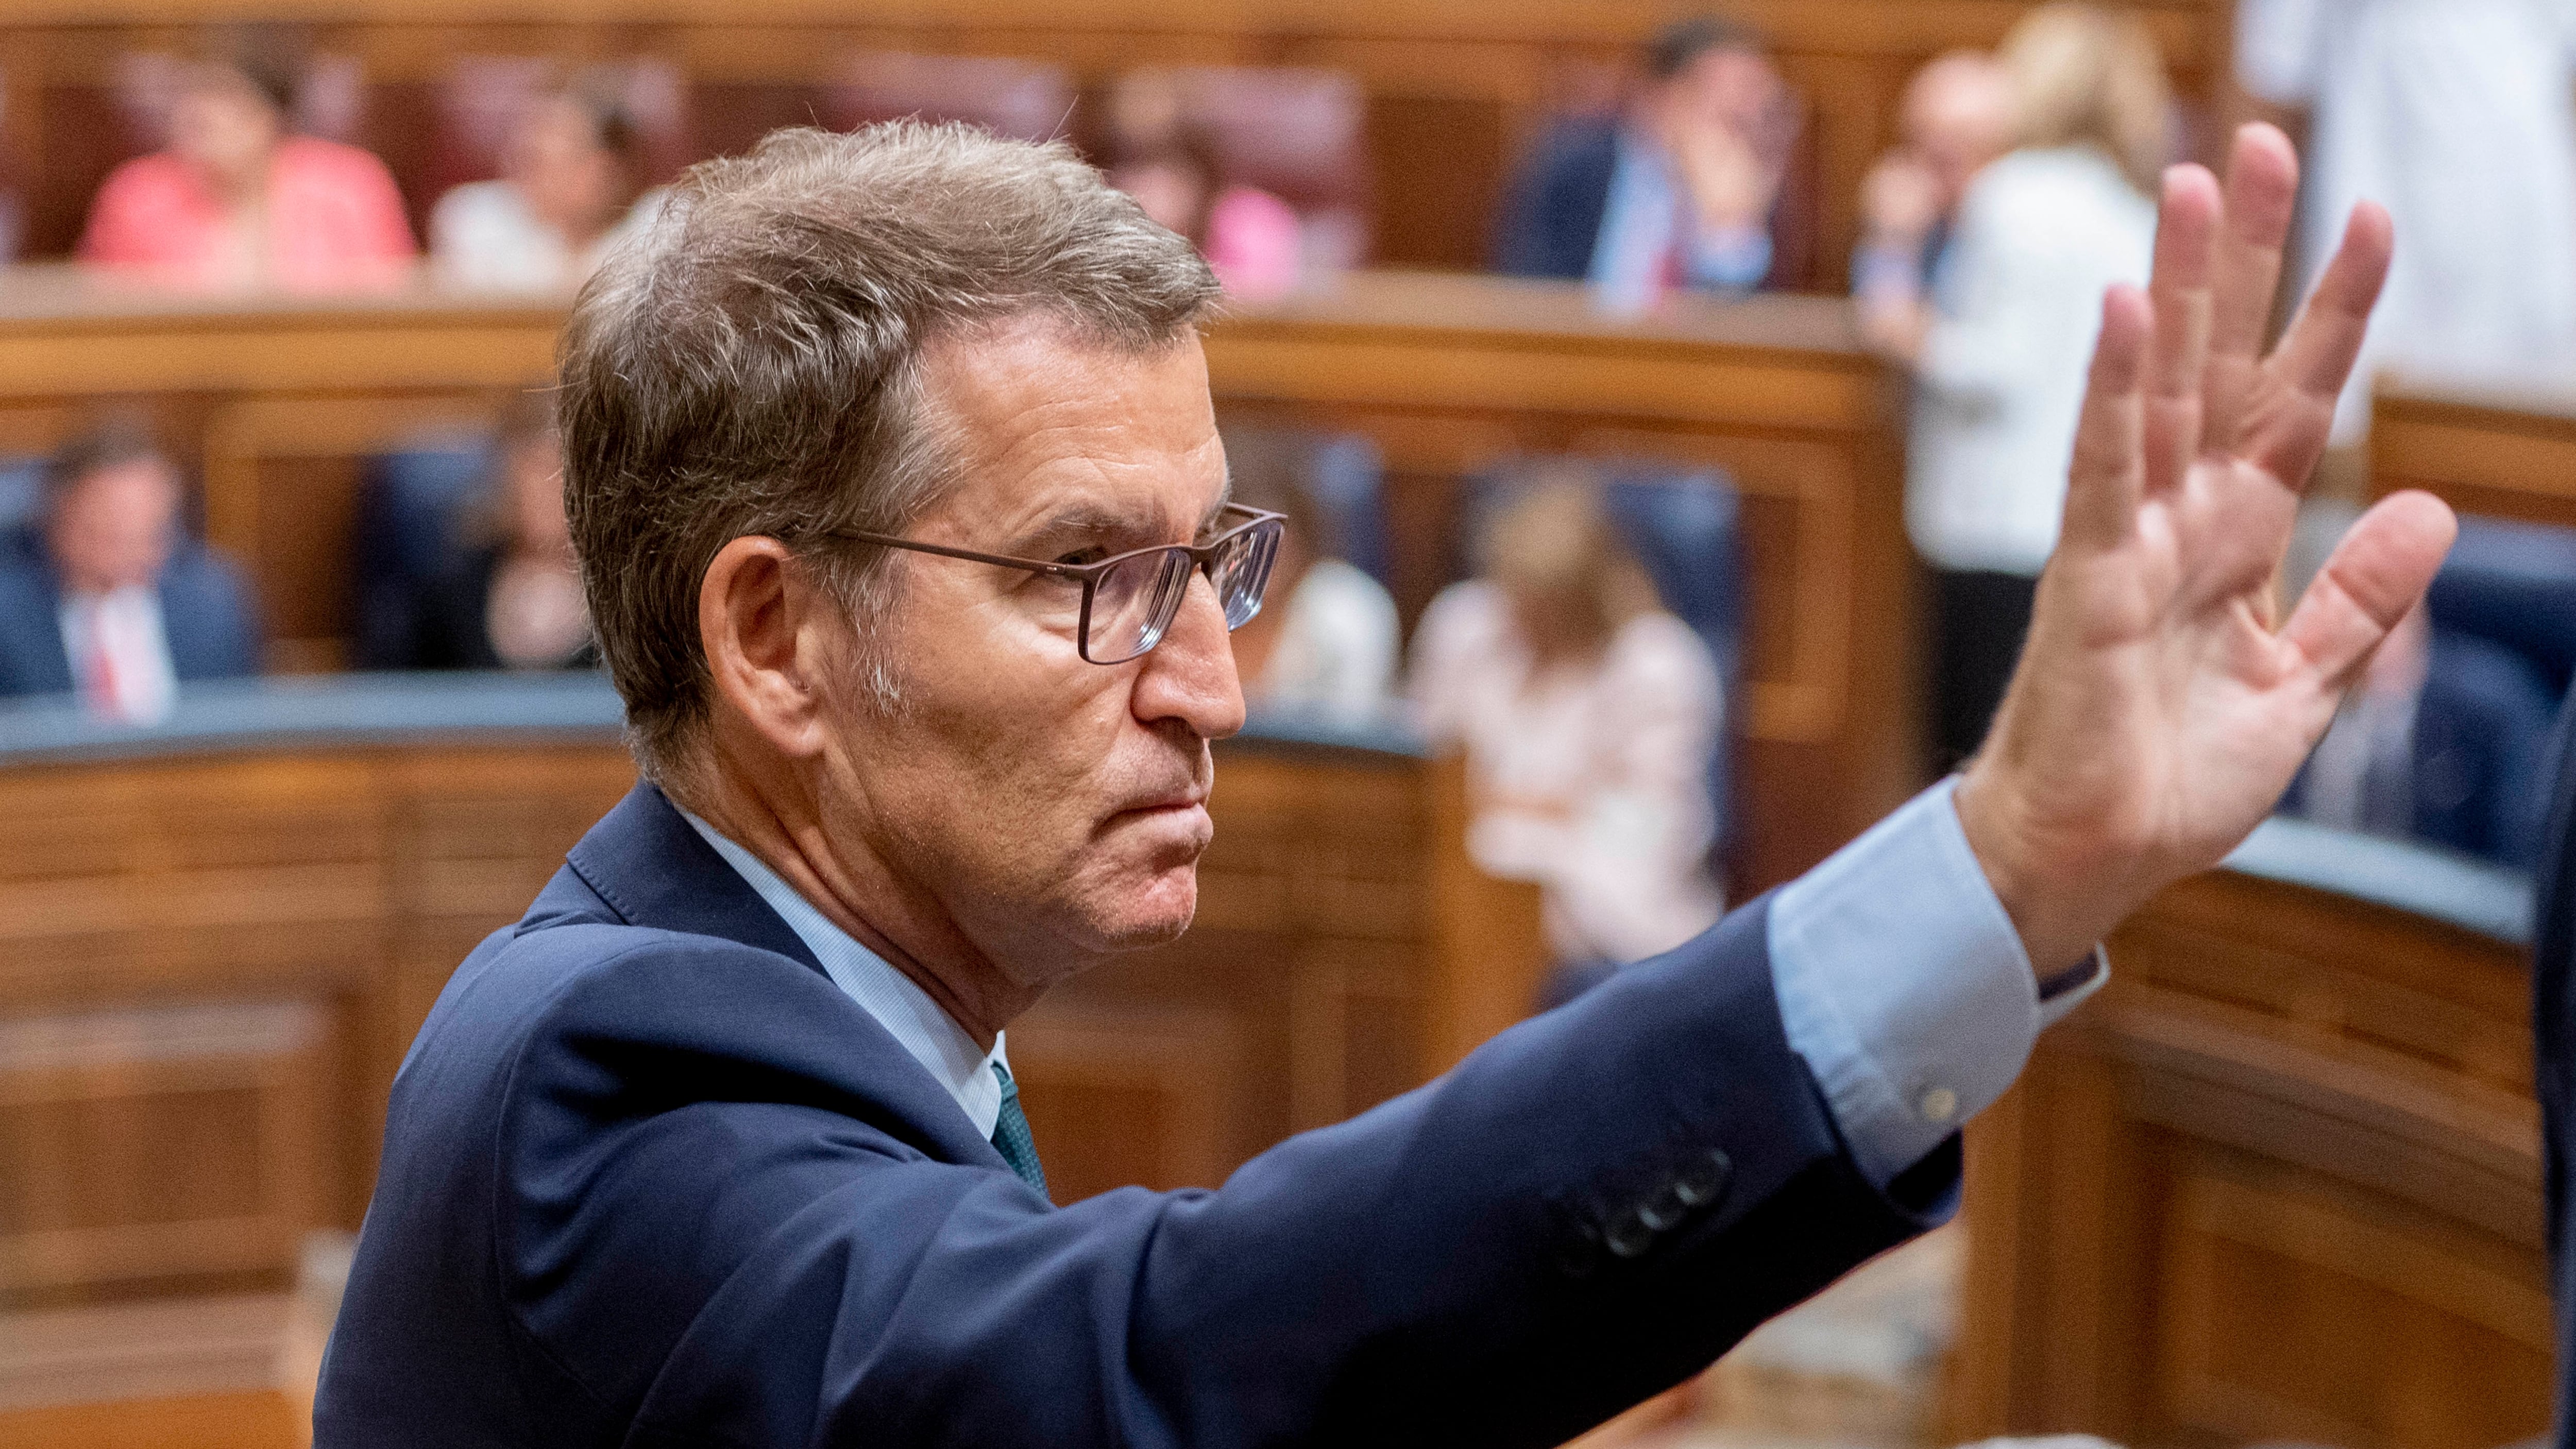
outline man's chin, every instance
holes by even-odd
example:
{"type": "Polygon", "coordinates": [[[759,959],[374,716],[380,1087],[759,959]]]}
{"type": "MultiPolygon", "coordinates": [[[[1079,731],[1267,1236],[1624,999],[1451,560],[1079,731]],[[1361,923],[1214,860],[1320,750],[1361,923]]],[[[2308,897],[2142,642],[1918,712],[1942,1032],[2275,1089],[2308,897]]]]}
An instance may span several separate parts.
{"type": "Polygon", "coordinates": [[[1104,953],[1121,953],[1170,944],[1185,932],[1195,916],[1197,888],[1195,862],[1159,873],[1149,880],[1116,893],[1087,913],[1096,949],[1104,953]]]}

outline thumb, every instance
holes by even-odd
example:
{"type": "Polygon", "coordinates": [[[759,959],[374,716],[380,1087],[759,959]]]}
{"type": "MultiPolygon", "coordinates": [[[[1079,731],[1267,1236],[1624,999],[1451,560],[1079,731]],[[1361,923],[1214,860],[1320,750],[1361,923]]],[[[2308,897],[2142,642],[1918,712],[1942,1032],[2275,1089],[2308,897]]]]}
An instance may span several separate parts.
{"type": "Polygon", "coordinates": [[[2321,687],[2340,689],[2424,594],[2456,536],[2457,522],[2448,506],[2428,493],[2409,490],[2392,494],[2373,507],[2347,532],[2302,598],[2282,632],[2283,639],[2303,658],[2305,668],[2321,687]]]}

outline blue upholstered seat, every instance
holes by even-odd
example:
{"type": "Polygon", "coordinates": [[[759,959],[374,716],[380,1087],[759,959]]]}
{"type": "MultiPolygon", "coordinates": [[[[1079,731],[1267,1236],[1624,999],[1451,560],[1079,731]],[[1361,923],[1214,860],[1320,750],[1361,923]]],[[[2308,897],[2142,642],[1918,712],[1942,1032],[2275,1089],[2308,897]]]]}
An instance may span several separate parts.
{"type": "Polygon", "coordinates": [[[353,541],[357,564],[352,662],[359,669],[403,669],[417,666],[417,642],[430,587],[456,567],[463,521],[476,502],[489,465],[488,444],[477,437],[426,440],[418,447],[369,458],[364,471],[353,541]]]}

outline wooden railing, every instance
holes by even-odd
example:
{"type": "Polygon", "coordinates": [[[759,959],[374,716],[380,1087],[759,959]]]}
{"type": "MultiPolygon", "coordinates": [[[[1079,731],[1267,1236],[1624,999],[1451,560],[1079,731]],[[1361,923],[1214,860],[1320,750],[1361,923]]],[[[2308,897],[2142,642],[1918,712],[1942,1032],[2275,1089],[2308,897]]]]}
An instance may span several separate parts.
{"type": "MultiPolygon", "coordinates": [[[[1913,571],[1901,524],[1900,389],[1854,345],[1846,308],[1832,299],[1767,298],[1729,305],[1689,300],[1634,324],[1601,320],[1573,286],[1409,273],[1357,275],[1325,294],[1230,314],[1206,339],[1212,383],[1222,414],[1362,432],[1384,453],[1394,590],[1409,620],[1458,569],[1461,486],[1471,474],[1517,455],[1573,451],[1721,465],[1743,491],[1748,613],[1737,721],[1744,744],[1734,884],[1761,889],[1805,869],[1904,797],[1916,783],[1913,571]]],[[[544,384],[566,298],[545,306],[415,291],[329,304],[273,298],[191,300],[116,291],[59,269],[0,277],[0,452],[38,453],[103,404],[137,400],[159,413],[165,433],[203,469],[207,531],[252,568],[283,669],[336,668],[351,615],[352,524],[361,459],[434,429],[482,426],[502,391],[544,384]]]]}
{"type": "Polygon", "coordinates": [[[2576,393],[2536,391],[2522,395],[2442,389],[2402,384],[2385,385],[2374,397],[2369,453],[2373,497],[2408,487],[2431,491],[2462,513],[2576,528],[2576,393]]]}
{"type": "Polygon", "coordinates": [[[2275,820],[2224,869],[2171,887],[2113,937],[2111,986],[2043,1040],[2018,1088],[1968,1129],[1969,1262],[1955,1429],[1961,1437],[2082,1430],[2132,1444],[2300,1441],[2370,1449],[2496,1449],[2547,1429],[2554,1381],[2526,948],[2528,881],[2416,848],[2275,820]]]}

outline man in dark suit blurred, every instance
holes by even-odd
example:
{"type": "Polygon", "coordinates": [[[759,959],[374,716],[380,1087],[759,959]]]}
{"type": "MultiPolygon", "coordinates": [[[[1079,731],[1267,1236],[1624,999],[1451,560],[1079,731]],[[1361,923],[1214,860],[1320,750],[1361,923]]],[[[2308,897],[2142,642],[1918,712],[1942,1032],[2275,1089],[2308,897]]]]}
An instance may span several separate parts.
{"type": "Polygon", "coordinates": [[[2535,1085],[2544,1116],[2544,1182],[2560,1377],[2553,1442],[2561,1449],[2576,1449],[2576,1211],[2576,1099],[2576,689],[2571,691],[2559,714],[2541,773],[2531,784],[2546,798],[2547,820],[2535,882],[2534,960],[2535,1085]]]}
{"type": "Polygon", "coordinates": [[[2493,640],[2433,626],[2426,609],[2418,609],[2393,632],[2286,798],[2284,807],[2321,823],[2434,843],[2518,869],[2529,869],[2541,846],[2546,799],[2535,789],[2558,701],[2529,656],[2493,640]]]}
{"type": "Polygon", "coordinates": [[[1792,182],[1792,162],[1800,127],[1798,106],[1753,32],[1731,22],[1704,16],[1671,25],[1645,51],[1645,82],[1620,115],[1562,118],[1543,135],[1508,190],[1497,226],[1494,267],[1511,275],[1589,280],[1605,307],[1635,311],[1669,288],[1735,292],[1795,289],[1809,285],[1814,233],[1806,194],[1792,182]]]}
{"type": "Polygon", "coordinates": [[[2438,501],[2401,492],[2365,514],[2277,629],[2267,591],[2390,252],[2385,215],[2357,210],[2348,248],[2271,357],[2261,351],[2297,169],[2277,131],[2241,135],[2226,190],[2198,167],[2171,176],[2157,290],[2109,295],[2065,515],[2023,667],[1977,760],[1817,868],[1677,949],[1496,1038],[1429,1086],[1260,1154],[1215,1191],[1116,1191],[1055,1208],[1007,1061],[1006,1027],[1067,975],[1186,929],[1210,832],[1211,745],[1245,720],[1229,633],[1260,608],[1281,520],[1232,504],[1198,331],[1220,293],[1204,262],[1058,145],[903,123],[848,134],[792,130],[690,174],[649,232],[593,278],[561,344],[567,504],[596,632],[647,779],[586,836],[523,919],[478,946],[444,990],[395,1079],[378,1181],[316,1397],[317,1444],[335,1446],[1554,1444],[1699,1370],[1763,1319],[1953,1208],[1963,1122],[2005,1091],[2041,1030],[2105,974],[2095,942],[2167,880],[2215,863],[2267,814],[2371,650],[2422,593],[2454,531],[2438,501]]]}
{"type": "Polygon", "coordinates": [[[181,484],[175,469],[139,429],[115,424],[79,437],[47,464],[44,517],[0,541],[0,696],[77,692],[99,717],[130,723],[150,722],[167,712],[180,682],[256,674],[261,638],[246,583],[232,563],[186,536],[180,522],[181,484]]]}

